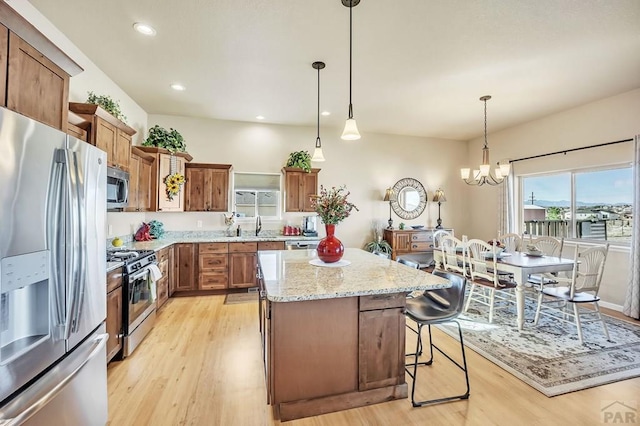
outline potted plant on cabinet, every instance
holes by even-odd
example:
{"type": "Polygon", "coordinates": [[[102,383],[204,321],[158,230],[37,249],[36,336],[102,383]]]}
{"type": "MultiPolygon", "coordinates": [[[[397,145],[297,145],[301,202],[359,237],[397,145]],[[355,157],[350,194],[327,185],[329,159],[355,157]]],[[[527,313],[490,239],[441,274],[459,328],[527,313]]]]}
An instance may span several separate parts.
{"type": "Polygon", "coordinates": [[[125,123],[126,123],[127,118],[122,112],[120,108],[119,101],[114,101],[110,96],[106,95],[97,95],[93,92],[89,90],[87,99],[86,103],[98,105],[117,119],[125,123]]]}
{"type": "Polygon", "coordinates": [[[168,130],[158,125],[155,125],[150,128],[147,139],[143,142],[143,146],[157,147],[167,149],[170,153],[181,152],[186,152],[186,144],[184,138],[178,131],[172,128],[168,130]]]}
{"type": "Polygon", "coordinates": [[[293,167],[301,169],[307,173],[311,172],[311,156],[309,152],[305,150],[301,151],[297,151],[290,153],[288,160],[285,167],[293,167]]]}

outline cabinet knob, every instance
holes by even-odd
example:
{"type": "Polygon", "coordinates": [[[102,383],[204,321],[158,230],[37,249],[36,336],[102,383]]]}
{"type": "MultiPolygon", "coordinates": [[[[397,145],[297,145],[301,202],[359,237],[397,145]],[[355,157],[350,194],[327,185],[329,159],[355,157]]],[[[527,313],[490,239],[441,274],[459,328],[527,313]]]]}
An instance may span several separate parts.
{"type": "Polygon", "coordinates": [[[416,249],[418,246],[414,244],[413,246],[412,244],[412,248],[416,249]]]}

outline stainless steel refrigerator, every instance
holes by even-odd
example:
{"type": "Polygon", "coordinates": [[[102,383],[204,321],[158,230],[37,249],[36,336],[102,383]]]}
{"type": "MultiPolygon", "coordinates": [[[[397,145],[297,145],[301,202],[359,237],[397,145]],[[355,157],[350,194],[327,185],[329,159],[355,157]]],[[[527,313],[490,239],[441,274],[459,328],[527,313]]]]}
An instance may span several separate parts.
{"type": "Polygon", "coordinates": [[[0,107],[0,424],[54,425],[103,425],[107,422],[106,339],[104,324],[106,316],[106,243],[105,231],[106,209],[106,153],[53,128],[0,107]]]}

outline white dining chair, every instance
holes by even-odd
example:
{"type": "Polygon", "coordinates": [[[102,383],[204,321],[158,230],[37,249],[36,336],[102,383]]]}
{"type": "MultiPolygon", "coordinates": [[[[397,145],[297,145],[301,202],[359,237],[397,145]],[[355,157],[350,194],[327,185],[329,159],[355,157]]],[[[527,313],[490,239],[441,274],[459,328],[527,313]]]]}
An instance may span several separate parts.
{"type": "Polygon", "coordinates": [[[555,320],[575,324],[581,345],[583,341],[582,325],[592,322],[600,322],[605,336],[609,341],[609,336],[605,320],[600,312],[598,303],[600,299],[598,295],[609,247],[608,243],[603,246],[591,247],[581,251],[580,245],[576,245],[574,255],[574,266],[570,278],[557,277],[558,285],[554,287],[544,287],[539,294],[534,324],[537,325],[541,315],[548,315],[555,320]],[[592,304],[594,309],[580,309],[583,304],[592,304]]]}
{"type": "Polygon", "coordinates": [[[517,284],[510,280],[506,279],[498,273],[497,264],[498,256],[496,247],[478,239],[473,239],[468,241],[468,261],[470,272],[470,279],[467,283],[471,285],[464,311],[468,311],[472,301],[489,307],[489,323],[493,322],[494,309],[507,308],[511,303],[516,304],[514,290],[517,284]]]}

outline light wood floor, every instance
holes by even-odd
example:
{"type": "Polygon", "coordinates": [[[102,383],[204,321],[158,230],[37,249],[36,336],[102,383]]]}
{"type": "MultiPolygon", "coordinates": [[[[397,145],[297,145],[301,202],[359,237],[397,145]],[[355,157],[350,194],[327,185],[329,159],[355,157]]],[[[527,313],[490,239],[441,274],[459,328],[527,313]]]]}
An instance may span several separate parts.
{"type": "MultiPolygon", "coordinates": [[[[224,296],[171,298],[161,311],[154,329],[132,356],[121,362],[112,362],[108,368],[109,422],[110,426],[139,425],[223,425],[244,426],[277,425],[266,402],[256,303],[224,305],[224,296]]],[[[601,408],[614,401],[637,401],[640,407],[640,378],[633,379],[550,398],[545,396],[469,349],[467,355],[470,370],[471,398],[467,400],[414,409],[408,399],[283,423],[290,426],[325,425],[517,425],[601,425],[601,408]]],[[[436,365],[425,370],[418,379],[420,398],[436,397],[438,392],[457,392],[463,388],[463,374],[442,357],[436,359],[436,365]]],[[[435,341],[453,353],[458,353],[460,345],[454,340],[436,330],[435,341]]],[[[408,344],[413,345],[415,341],[408,332],[408,344]]]]}

